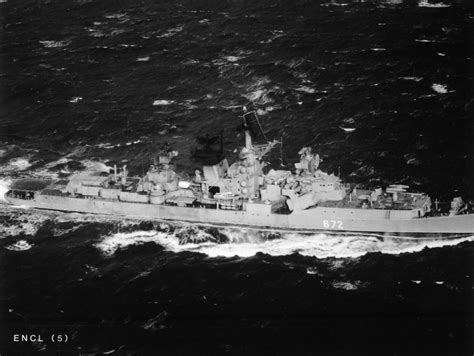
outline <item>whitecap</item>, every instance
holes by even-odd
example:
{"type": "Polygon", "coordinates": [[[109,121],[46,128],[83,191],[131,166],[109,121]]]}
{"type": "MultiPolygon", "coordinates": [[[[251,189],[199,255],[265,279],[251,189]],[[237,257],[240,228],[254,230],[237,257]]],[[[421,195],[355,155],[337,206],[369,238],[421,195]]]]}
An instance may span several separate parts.
{"type": "Polygon", "coordinates": [[[406,76],[404,77],[399,77],[399,79],[413,81],[418,82],[422,80],[424,78],[420,77],[410,77],[406,76]]]}
{"type": "Polygon", "coordinates": [[[142,62],[146,62],[150,60],[150,57],[148,56],[144,57],[138,57],[136,61],[142,62]]]}
{"type": "Polygon", "coordinates": [[[143,142],[140,140],[135,140],[137,141],[133,141],[125,143],[126,146],[136,145],[137,144],[143,142]]]}
{"type": "Polygon", "coordinates": [[[386,51],[386,48],[370,48],[371,51],[386,51]]]}
{"type": "Polygon", "coordinates": [[[83,98],[78,96],[76,97],[74,97],[69,100],[70,103],[77,103],[82,100],[83,100],[83,98]]]}
{"type": "Polygon", "coordinates": [[[433,94],[424,94],[426,95],[422,95],[417,98],[427,98],[434,97],[437,95],[433,94]]]}
{"type": "Polygon", "coordinates": [[[4,179],[0,179],[0,203],[8,203],[4,196],[9,190],[9,188],[12,182],[11,179],[3,178],[4,179]]]}
{"type": "Polygon", "coordinates": [[[267,112],[271,112],[282,108],[278,106],[267,106],[266,108],[265,106],[265,111],[267,112]]]}
{"type": "Polygon", "coordinates": [[[110,19],[122,19],[127,17],[127,14],[125,13],[114,13],[116,14],[112,14],[104,15],[105,18],[110,19]]]}
{"type": "Polygon", "coordinates": [[[311,94],[316,92],[315,89],[305,86],[302,86],[297,88],[294,90],[301,92],[309,93],[311,94]]]}
{"type": "Polygon", "coordinates": [[[356,282],[352,283],[348,281],[336,281],[332,283],[332,287],[337,289],[352,290],[357,290],[358,288],[358,286],[356,282]]]}
{"type": "Polygon", "coordinates": [[[448,93],[448,89],[446,85],[445,85],[434,83],[431,87],[434,91],[440,94],[444,94],[448,93]]]}
{"type": "MultiPolygon", "coordinates": [[[[104,35],[106,34],[101,31],[96,29],[86,28],[90,33],[89,36],[95,37],[99,38],[100,37],[106,36],[104,35]]],[[[101,48],[107,48],[105,46],[101,48]]],[[[101,47],[97,47],[95,48],[99,48],[101,47]]]]}
{"type": "Polygon", "coordinates": [[[242,59],[242,57],[232,56],[228,56],[224,58],[226,59],[226,60],[230,62],[236,62],[241,59],[242,59]]]}
{"type": "Polygon", "coordinates": [[[85,169],[91,171],[106,172],[110,172],[111,169],[114,169],[106,164],[105,162],[89,160],[84,160],[80,162],[87,168],[85,169]]]}
{"type": "Polygon", "coordinates": [[[100,242],[93,245],[100,250],[104,255],[109,256],[113,255],[116,251],[123,248],[128,246],[142,244],[151,241],[155,243],[159,235],[164,233],[159,233],[155,231],[134,231],[136,232],[124,233],[116,233],[107,237],[103,238],[100,242]]]}
{"type": "Polygon", "coordinates": [[[426,1],[419,1],[418,5],[419,7],[434,8],[443,8],[450,7],[450,5],[442,3],[430,3],[426,1]]]}
{"type": "Polygon", "coordinates": [[[165,38],[173,36],[178,33],[182,31],[184,27],[184,26],[181,25],[167,30],[168,31],[163,34],[155,37],[158,38],[165,38]]]}
{"type": "Polygon", "coordinates": [[[247,99],[251,101],[255,101],[259,99],[264,95],[265,91],[266,90],[260,89],[257,90],[252,92],[246,95],[244,95],[247,99]]]}
{"type": "Polygon", "coordinates": [[[16,251],[23,251],[28,250],[33,246],[24,240],[20,240],[18,241],[5,247],[7,250],[16,251]]]}
{"type": "Polygon", "coordinates": [[[415,39],[415,42],[430,43],[434,43],[439,42],[439,41],[431,39],[415,39]]]}
{"type": "Polygon", "coordinates": [[[319,5],[322,6],[326,6],[324,7],[331,6],[337,6],[344,7],[350,5],[347,3],[342,3],[333,2],[329,3],[323,3],[319,5]]]}
{"type": "MultiPolygon", "coordinates": [[[[51,169],[59,165],[64,165],[70,162],[72,160],[66,157],[63,157],[55,161],[50,162],[44,165],[43,170],[36,171],[35,173],[40,172],[42,173],[39,175],[46,175],[50,174],[47,170],[51,169]]],[[[63,170],[60,172],[65,173],[70,173],[63,170]]]]}
{"type": "Polygon", "coordinates": [[[406,164],[411,165],[419,165],[420,163],[420,162],[416,157],[412,157],[412,158],[407,159],[406,164]]]}
{"type": "Polygon", "coordinates": [[[193,65],[201,63],[197,60],[193,59],[188,59],[182,62],[183,65],[193,65]]]}
{"type": "Polygon", "coordinates": [[[352,132],[356,130],[356,128],[342,127],[339,128],[341,129],[345,132],[352,132]]]}
{"type": "Polygon", "coordinates": [[[14,158],[9,161],[6,167],[3,168],[6,170],[21,170],[19,171],[25,170],[31,166],[31,164],[27,158],[14,158]]]}
{"type": "Polygon", "coordinates": [[[58,41],[45,40],[41,41],[38,41],[46,48],[59,48],[67,46],[70,43],[67,41],[58,41]]]}
{"type": "Polygon", "coordinates": [[[172,100],[165,100],[161,99],[159,100],[155,100],[152,105],[156,106],[169,105],[174,103],[174,101],[172,100]]]}
{"type": "Polygon", "coordinates": [[[244,97],[250,101],[263,105],[268,103],[272,103],[273,101],[272,99],[268,97],[269,91],[265,89],[257,89],[257,90],[250,92],[247,94],[243,95],[244,97]]]}

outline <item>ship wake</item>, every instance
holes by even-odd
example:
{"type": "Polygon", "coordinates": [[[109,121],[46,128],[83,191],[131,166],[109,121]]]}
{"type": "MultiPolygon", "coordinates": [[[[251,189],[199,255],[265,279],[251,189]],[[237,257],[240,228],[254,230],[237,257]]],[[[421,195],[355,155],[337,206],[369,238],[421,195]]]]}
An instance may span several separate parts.
{"type": "Polygon", "coordinates": [[[352,235],[309,234],[264,232],[247,229],[231,229],[227,228],[219,229],[200,228],[193,226],[185,226],[174,229],[162,230],[123,232],[115,233],[104,237],[95,246],[107,256],[113,255],[117,250],[126,248],[129,246],[152,242],[162,246],[167,250],[177,253],[186,251],[205,254],[210,257],[250,257],[260,253],[276,256],[284,256],[296,253],[306,256],[321,258],[355,258],[370,253],[398,254],[405,253],[415,253],[427,248],[436,248],[474,241],[474,236],[452,239],[441,239],[437,238],[420,240],[414,239],[392,238],[381,238],[372,236],[352,235]]]}

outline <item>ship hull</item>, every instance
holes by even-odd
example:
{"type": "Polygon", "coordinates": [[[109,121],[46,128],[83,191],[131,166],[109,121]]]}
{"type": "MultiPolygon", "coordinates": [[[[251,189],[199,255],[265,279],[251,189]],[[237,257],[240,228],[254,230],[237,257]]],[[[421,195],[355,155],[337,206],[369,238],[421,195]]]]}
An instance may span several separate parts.
{"type": "Polygon", "coordinates": [[[109,200],[40,195],[30,200],[18,199],[6,196],[7,200],[13,205],[20,206],[26,206],[40,209],[108,215],[138,219],[181,221],[202,224],[239,226],[260,229],[285,230],[311,232],[354,233],[364,233],[385,236],[421,238],[452,237],[474,236],[474,215],[462,215],[404,219],[388,216],[387,211],[381,210],[364,211],[360,209],[330,208],[318,207],[290,214],[262,214],[240,211],[159,205],[144,203],[121,202],[109,200]]]}

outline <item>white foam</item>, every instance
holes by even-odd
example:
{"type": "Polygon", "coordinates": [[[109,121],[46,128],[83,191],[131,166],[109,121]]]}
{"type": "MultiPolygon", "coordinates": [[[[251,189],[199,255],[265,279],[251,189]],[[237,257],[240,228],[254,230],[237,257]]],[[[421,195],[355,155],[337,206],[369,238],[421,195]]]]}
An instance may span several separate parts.
{"type": "Polygon", "coordinates": [[[415,42],[430,43],[434,43],[438,42],[437,40],[429,39],[415,39],[415,42]]]}
{"type": "Polygon", "coordinates": [[[0,203],[8,203],[8,201],[4,198],[5,194],[9,191],[9,188],[12,182],[11,179],[5,178],[1,179],[0,180],[0,203]]]}
{"type": "Polygon", "coordinates": [[[279,109],[282,107],[276,106],[269,106],[265,107],[265,111],[267,112],[271,112],[279,109]]]}
{"type": "Polygon", "coordinates": [[[434,83],[431,87],[434,91],[440,94],[444,94],[448,93],[448,90],[446,85],[438,84],[434,83]]]}
{"type": "Polygon", "coordinates": [[[435,94],[424,94],[426,95],[422,95],[417,98],[427,98],[434,97],[437,95],[435,94]]]}
{"type": "Polygon", "coordinates": [[[31,166],[31,164],[28,159],[29,158],[23,158],[19,157],[21,158],[15,158],[10,160],[4,169],[8,171],[9,170],[21,170],[19,171],[25,170],[31,166]]]}
{"type": "Polygon", "coordinates": [[[221,243],[213,242],[208,239],[209,235],[203,231],[194,231],[197,235],[194,241],[207,241],[209,242],[180,244],[180,239],[175,236],[181,230],[177,230],[174,234],[152,231],[138,231],[130,233],[119,233],[104,237],[100,243],[95,245],[107,255],[111,255],[119,248],[146,242],[154,242],[173,252],[191,251],[205,254],[210,257],[250,257],[260,252],[274,256],[282,256],[297,253],[306,256],[313,256],[319,258],[333,257],[338,258],[354,258],[362,256],[369,252],[378,252],[395,255],[403,253],[419,252],[425,248],[432,248],[455,245],[467,241],[474,241],[474,236],[450,240],[444,239],[418,239],[386,238],[382,240],[372,236],[344,236],[320,234],[307,235],[292,233],[286,233],[277,239],[267,240],[260,232],[250,229],[221,229],[220,231],[229,238],[229,243],[221,243]]]}
{"type": "Polygon", "coordinates": [[[23,251],[28,250],[33,246],[24,240],[20,240],[18,241],[5,247],[7,249],[13,251],[23,251]]]}
{"type": "Polygon", "coordinates": [[[350,5],[347,3],[343,3],[331,2],[329,3],[323,3],[319,5],[322,6],[326,6],[324,7],[331,6],[340,6],[342,7],[350,5]]]}
{"type": "Polygon", "coordinates": [[[77,103],[82,100],[83,100],[83,98],[78,96],[76,97],[74,97],[69,100],[70,103],[77,103]]]}
{"type": "Polygon", "coordinates": [[[310,93],[312,93],[310,94],[315,93],[315,89],[305,86],[302,86],[297,88],[294,90],[301,92],[310,93]]]}
{"type": "Polygon", "coordinates": [[[258,89],[256,90],[251,92],[243,96],[250,101],[260,104],[264,104],[271,103],[274,101],[268,97],[268,91],[265,89],[258,89]]]}
{"type": "Polygon", "coordinates": [[[156,106],[169,105],[174,103],[174,101],[172,100],[164,100],[160,99],[162,100],[155,100],[152,105],[156,106]]]}
{"type": "Polygon", "coordinates": [[[70,43],[67,41],[60,41],[42,40],[44,41],[39,41],[44,47],[49,48],[59,48],[67,46],[70,43]]]}
{"type": "Polygon", "coordinates": [[[85,160],[80,162],[85,166],[87,170],[93,171],[104,172],[109,172],[114,167],[108,166],[105,162],[97,161],[85,160]]]}
{"type": "Polygon", "coordinates": [[[253,83],[248,86],[247,90],[247,94],[243,95],[246,99],[255,103],[261,104],[261,105],[273,102],[273,100],[268,97],[269,91],[263,87],[271,82],[268,77],[262,77],[253,79],[253,83]]]}
{"type": "Polygon", "coordinates": [[[125,13],[114,13],[116,14],[104,15],[105,18],[110,19],[118,19],[127,18],[127,14],[125,13]]]}
{"type": "Polygon", "coordinates": [[[65,164],[69,162],[71,160],[68,158],[64,157],[49,163],[44,166],[46,168],[51,168],[57,165],[61,164],[65,164]]]}
{"type": "Polygon", "coordinates": [[[450,7],[450,5],[442,3],[430,3],[426,1],[419,1],[418,5],[419,7],[434,8],[443,8],[450,7]]]}
{"type": "Polygon", "coordinates": [[[38,230],[41,225],[48,219],[48,215],[32,213],[30,206],[0,206],[2,214],[6,214],[10,215],[12,213],[12,209],[19,209],[16,214],[11,215],[11,219],[10,220],[0,224],[0,238],[8,236],[30,235],[34,235],[38,230]]]}
{"type": "Polygon", "coordinates": [[[226,60],[230,62],[236,62],[241,59],[242,59],[242,57],[232,56],[228,56],[224,58],[226,59],[226,60]]]}
{"type": "Polygon", "coordinates": [[[163,34],[155,37],[158,38],[165,38],[173,36],[178,33],[182,31],[184,27],[184,26],[181,25],[167,30],[168,31],[163,34]]]}
{"type": "Polygon", "coordinates": [[[336,281],[332,283],[333,288],[339,289],[350,290],[354,290],[358,289],[358,286],[356,282],[352,283],[347,281],[336,281]]]}
{"type": "Polygon", "coordinates": [[[129,146],[138,144],[142,142],[141,140],[135,140],[137,141],[133,141],[125,143],[126,146],[129,146]]]}
{"type": "Polygon", "coordinates": [[[270,43],[274,40],[280,37],[284,36],[284,31],[280,30],[274,30],[270,32],[272,32],[272,36],[266,40],[259,41],[261,42],[259,43],[265,44],[270,43]]]}
{"type": "Polygon", "coordinates": [[[410,77],[406,76],[404,77],[399,77],[399,79],[413,81],[418,82],[422,80],[424,78],[420,77],[410,77]]]}
{"type": "MultiPolygon", "coordinates": [[[[91,33],[89,35],[92,37],[97,37],[95,38],[104,37],[105,35],[105,33],[99,30],[93,29],[89,29],[87,30],[91,33]]],[[[106,46],[105,48],[107,48],[106,46]]]]}
{"type": "Polygon", "coordinates": [[[356,130],[356,128],[342,127],[339,128],[346,132],[352,132],[356,130]]]}
{"type": "Polygon", "coordinates": [[[260,89],[257,90],[252,92],[246,95],[244,95],[247,99],[251,101],[255,101],[259,99],[264,95],[265,91],[266,90],[260,89]]]}
{"type": "Polygon", "coordinates": [[[155,242],[159,233],[155,231],[137,231],[129,233],[117,233],[110,236],[105,237],[102,241],[94,245],[94,246],[102,251],[105,255],[110,256],[114,254],[117,250],[128,246],[140,244],[152,241],[155,242]]]}

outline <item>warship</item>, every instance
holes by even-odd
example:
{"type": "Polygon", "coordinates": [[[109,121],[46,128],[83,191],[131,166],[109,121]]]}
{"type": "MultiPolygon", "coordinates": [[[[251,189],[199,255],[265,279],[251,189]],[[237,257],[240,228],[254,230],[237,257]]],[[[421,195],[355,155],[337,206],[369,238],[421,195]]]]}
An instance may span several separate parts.
{"type": "Polygon", "coordinates": [[[20,179],[13,183],[4,198],[12,205],[68,212],[103,214],[136,219],[189,222],[202,225],[247,227],[264,230],[335,233],[342,234],[364,234],[415,238],[474,236],[474,215],[470,206],[460,197],[455,197],[447,210],[443,211],[424,193],[410,192],[407,185],[395,184],[384,188],[364,189],[353,184],[343,183],[338,176],[323,172],[319,167],[321,159],[310,147],[303,147],[298,153],[300,157],[293,170],[268,169],[262,158],[280,141],[258,144],[252,140],[255,126],[263,134],[257,115],[252,111],[243,114],[243,127],[245,135],[245,145],[239,149],[237,160],[230,165],[223,154],[222,141],[201,138],[202,148],[195,150],[194,155],[202,160],[202,169],[195,171],[193,177],[186,179],[177,174],[173,159],[179,153],[167,147],[159,153],[145,175],[141,177],[129,176],[126,165],[119,172],[116,165],[110,172],[87,171],[80,172],[62,180],[20,179]]]}

